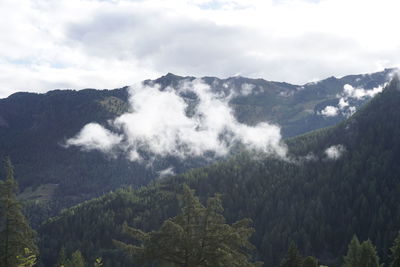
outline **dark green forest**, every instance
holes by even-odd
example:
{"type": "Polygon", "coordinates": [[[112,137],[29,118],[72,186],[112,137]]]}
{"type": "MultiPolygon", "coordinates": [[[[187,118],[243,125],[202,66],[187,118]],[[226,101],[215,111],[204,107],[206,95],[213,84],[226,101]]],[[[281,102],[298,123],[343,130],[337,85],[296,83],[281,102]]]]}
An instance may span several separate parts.
{"type": "MultiPolygon", "coordinates": [[[[202,203],[218,192],[224,209],[222,213],[229,225],[244,218],[250,218],[255,231],[249,240],[256,248],[252,253],[255,260],[263,261],[265,266],[277,266],[291,255],[308,255],[317,258],[320,264],[331,266],[341,266],[351,259],[348,245],[355,235],[362,241],[353,243],[353,250],[356,259],[356,263],[347,266],[374,266],[379,254],[380,261],[388,266],[392,259],[391,247],[400,228],[399,194],[400,190],[400,115],[400,81],[396,77],[386,89],[351,117],[335,126],[287,140],[291,156],[284,160],[246,150],[229,159],[213,165],[196,169],[137,188],[126,187],[85,202],[64,211],[59,215],[50,219],[38,229],[40,254],[39,260],[46,266],[53,266],[56,262],[60,251],[64,250],[68,256],[78,249],[89,263],[101,257],[105,266],[130,266],[136,261],[116,247],[112,240],[128,243],[132,242],[124,232],[124,224],[147,233],[160,228],[164,221],[177,215],[180,209],[179,197],[183,192],[182,184],[186,184],[195,191],[202,203]],[[326,153],[327,148],[338,145],[342,146],[342,155],[337,158],[329,158],[326,153]],[[368,265],[363,265],[362,259],[369,259],[368,265]],[[297,244],[298,252],[289,244],[297,244]]],[[[307,264],[312,264],[315,260],[309,259],[307,264]]]]}
{"type": "MultiPolygon", "coordinates": [[[[87,89],[79,91],[69,90],[54,90],[45,94],[23,93],[16,93],[4,99],[0,99],[0,157],[10,156],[16,169],[15,177],[22,192],[19,197],[28,204],[28,217],[36,228],[44,219],[55,215],[62,209],[122,187],[130,185],[136,188],[147,184],[152,180],[158,178],[158,171],[173,166],[176,173],[182,173],[190,168],[204,166],[210,162],[198,158],[182,161],[175,158],[165,158],[157,160],[150,168],[136,162],[131,162],[123,155],[118,155],[114,158],[94,151],[82,151],[76,147],[66,149],[63,145],[67,139],[73,137],[87,123],[96,122],[107,126],[107,121],[129,110],[128,97],[128,87],[111,90],[101,90],[87,89]]],[[[203,77],[203,81],[211,86],[213,91],[219,93],[236,93],[230,103],[238,121],[251,125],[263,121],[267,121],[281,125],[283,137],[291,137],[324,127],[334,125],[346,118],[342,115],[331,117],[324,117],[316,113],[327,105],[337,104],[337,95],[342,92],[345,84],[370,89],[385,83],[392,69],[387,69],[381,72],[365,75],[350,75],[339,79],[332,77],[318,82],[299,85],[240,77],[221,79],[213,77],[203,77]],[[254,86],[253,92],[247,95],[240,94],[241,87],[247,84],[254,86]]],[[[196,79],[192,77],[184,77],[168,74],[158,79],[144,81],[147,85],[158,84],[162,90],[169,86],[177,89],[182,81],[196,79]]],[[[354,101],[353,106],[362,106],[368,99],[354,101]]],[[[192,95],[182,96],[190,102],[192,95]]]]}

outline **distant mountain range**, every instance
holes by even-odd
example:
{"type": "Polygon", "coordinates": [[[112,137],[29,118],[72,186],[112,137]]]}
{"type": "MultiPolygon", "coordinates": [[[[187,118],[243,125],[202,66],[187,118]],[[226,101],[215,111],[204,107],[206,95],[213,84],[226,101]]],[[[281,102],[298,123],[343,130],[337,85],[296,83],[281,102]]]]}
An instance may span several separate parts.
{"type": "MultiPolygon", "coordinates": [[[[221,79],[214,77],[203,77],[202,79],[205,83],[209,84],[214,91],[219,92],[236,92],[235,96],[231,99],[230,103],[235,110],[235,114],[239,121],[244,122],[251,125],[263,121],[267,121],[276,123],[282,127],[282,132],[284,137],[290,137],[298,135],[320,128],[333,125],[347,117],[342,114],[330,117],[325,117],[318,114],[327,106],[332,105],[337,105],[344,90],[344,86],[347,84],[355,88],[361,88],[368,90],[382,86],[389,81],[390,75],[397,69],[385,69],[384,71],[370,74],[351,75],[340,78],[330,77],[324,80],[308,83],[304,85],[294,85],[289,83],[268,81],[261,79],[252,79],[238,76],[225,79],[221,79]]],[[[146,84],[161,84],[161,89],[170,86],[176,88],[184,80],[194,80],[196,77],[182,77],[170,73],[162,77],[153,81],[149,80],[145,81],[146,84]]],[[[362,100],[358,99],[353,99],[357,108],[371,98],[366,98],[362,100]]]]}
{"type": "MultiPolygon", "coordinates": [[[[66,139],[73,137],[86,123],[95,122],[104,125],[110,120],[130,109],[128,87],[111,90],[86,89],[78,91],[70,90],[54,90],[44,94],[26,93],[16,93],[0,101],[0,156],[10,156],[16,168],[16,177],[23,191],[21,198],[48,205],[50,199],[53,206],[50,210],[57,210],[126,185],[141,186],[159,176],[159,171],[172,165],[178,174],[190,168],[206,164],[202,160],[192,160],[182,161],[172,158],[160,159],[150,168],[139,162],[132,162],[121,156],[113,158],[95,151],[85,152],[75,147],[63,148],[66,139]]],[[[353,75],[338,78],[332,77],[316,82],[299,85],[240,77],[221,79],[213,77],[202,77],[203,81],[210,86],[213,92],[231,94],[230,104],[238,121],[250,125],[265,121],[281,125],[283,137],[291,137],[321,128],[334,125],[348,117],[353,112],[371,99],[373,90],[386,84],[394,68],[371,74],[353,75]],[[353,92],[358,89],[362,90],[358,95],[353,92]],[[340,103],[342,99],[346,104],[340,103]]],[[[148,85],[159,84],[161,91],[168,87],[177,88],[185,80],[194,80],[194,77],[183,77],[172,74],[168,74],[158,79],[143,81],[148,85]]]]}
{"type": "MultiPolygon", "coordinates": [[[[49,264],[55,261],[56,252],[64,245],[69,252],[80,249],[87,258],[103,257],[106,266],[130,266],[131,262],[112,245],[111,239],[123,239],[121,224],[125,223],[147,231],[159,227],[162,221],[176,214],[178,209],[177,195],[182,191],[182,183],[187,184],[195,190],[202,200],[216,193],[221,193],[225,216],[230,223],[247,216],[253,220],[256,231],[252,239],[258,250],[256,257],[262,259],[267,267],[278,266],[291,240],[295,241],[304,255],[314,255],[320,259],[320,263],[341,267],[342,257],[353,234],[357,234],[361,240],[371,239],[377,246],[382,260],[387,263],[389,255],[388,249],[400,228],[400,212],[398,204],[400,200],[400,81],[396,76],[386,88],[349,118],[332,127],[317,130],[307,134],[287,140],[289,151],[288,157],[284,160],[257,155],[244,151],[229,159],[206,167],[191,170],[183,174],[167,178],[137,190],[127,188],[81,204],[66,211],[49,221],[40,228],[41,244],[44,261],[49,264]]],[[[329,78],[327,84],[339,84],[337,80],[329,78]]],[[[177,78],[170,75],[161,79],[177,78]]]]}

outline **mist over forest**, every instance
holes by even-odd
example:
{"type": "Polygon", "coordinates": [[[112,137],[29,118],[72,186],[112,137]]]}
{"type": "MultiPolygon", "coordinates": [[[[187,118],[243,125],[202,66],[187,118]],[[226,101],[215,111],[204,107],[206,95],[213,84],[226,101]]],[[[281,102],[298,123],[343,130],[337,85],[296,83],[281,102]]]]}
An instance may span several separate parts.
{"type": "Polygon", "coordinates": [[[397,33],[399,2],[394,0],[127,0],[1,0],[0,8],[0,158],[0,267],[377,267],[400,267],[400,39],[397,33]]]}

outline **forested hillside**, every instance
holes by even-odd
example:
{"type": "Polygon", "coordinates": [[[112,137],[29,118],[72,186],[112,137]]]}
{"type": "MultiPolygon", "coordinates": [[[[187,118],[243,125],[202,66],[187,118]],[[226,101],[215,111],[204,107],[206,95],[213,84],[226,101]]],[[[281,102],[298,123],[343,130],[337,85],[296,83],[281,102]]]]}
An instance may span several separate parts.
{"type": "MultiPolygon", "coordinates": [[[[170,158],[159,160],[149,168],[140,163],[127,160],[124,155],[118,155],[114,158],[97,152],[82,151],[76,147],[64,148],[65,141],[77,134],[86,123],[95,122],[105,125],[107,121],[129,110],[127,87],[113,90],[98,90],[88,89],[79,91],[67,90],[55,90],[45,94],[17,93],[0,100],[0,156],[10,156],[17,170],[15,176],[23,192],[20,197],[25,200],[31,200],[36,202],[29,210],[33,212],[29,216],[36,226],[42,219],[37,213],[51,215],[59,209],[102,194],[125,185],[140,186],[159,176],[159,171],[171,166],[179,173],[192,167],[199,166],[205,163],[198,159],[194,161],[188,160],[183,162],[170,158]]],[[[392,70],[387,68],[385,71],[366,75],[351,75],[339,79],[332,77],[318,82],[306,84],[302,86],[240,77],[221,79],[210,77],[202,78],[216,93],[224,91],[233,95],[230,103],[238,120],[250,125],[263,121],[267,121],[281,125],[283,136],[288,137],[304,133],[308,131],[335,124],[346,118],[345,113],[334,116],[323,116],[319,113],[328,105],[336,105],[345,84],[366,89],[372,89],[385,83],[392,70]]],[[[177,88],[182,81],[195,79],[191,77],[182,77],[169,74],[153,81],[145,81],[145,84],[159,84],[162,90],[168,86],[177,88]]],[[[368,101],[367,97],[362,99],[352,99],[351,105],[357,107],[368,101]]]]}
{"type": "Polygon", "coordinates": [[[385,90],[350,118],[334,127],[320,130],[288,140],[290,155],[286,160],[244,152],[230,159],[211,166],[192,170],[181,175],[170,177],[137,190],[126,188],[89,201],[67,210],[57,217],[53,218],[40,228],[42,261],[48,265],[55,262],[59,250],[63,247],[70,253],[79,248],[90,261],[101,255],[106,266],[126,266],[131,260],[116,250],[111,239],[126,240],[120,229],[125,221],[132,226],[146,231],[158,228],[164,220],[177,214],[178,209],[177,194],[182,192],[182,183],[188,184],[204,200],[216,193],[221,193],[225,216],[230,223],[246,217],[253,219],[256,231],[251,240],[257,247],[257,258],[262,260],[266,266],[277,266],[284,255],[291,240],[295,241],[303,254],[317,256],[322,263],[338,266],[354,233],[362,240],[371,239],[377,246],[382,259],[388,261],[388,249],[400,228],[400,212],[398,204],[400,200],[400,115],[400,82],[396,77],[385,90]]]}
{"type": "MultiPolygon", "coordinates": [[[[0,101],[0,115],[2,123],[0,130],[0,153],[2,157],[8,156],[12,159],[17,171],[15,176],[22,190],[25,190],[21,197],[26,200],[37,200],[40,206],[34,205],[35,210],[31,210],[33,215],[37,218],[37,208],[41,209],[41,213],[49,212],[54,215],[53,210],[73,204],[92,196],[96,196],[100,193],[107,192],[119,185],[126,184],[145,184],[152,176],[143,166],[130,162],[123,157],[119,160],[111,160],[102,154],[93,152],[83,153],[78,149],[66,149],[62,146],[67,137],[74,135],[84,125],[92,121],[104,122],[127,109],[127,104],[120,99],[126,99],[127,93],[126,88],[112,91],[83,90],[78,92],[74,91],[53,91],[43,95],[38,94],[18,93],[0,101]],[[133,177],[132,173],[136,172],[137,176],[133,177]],[[51,198],[55,201],[48,202],[51,198]]],[[[34,223],[39,223],[43,217],[41,215],[37,222],[32,217],[34,223]]]]}

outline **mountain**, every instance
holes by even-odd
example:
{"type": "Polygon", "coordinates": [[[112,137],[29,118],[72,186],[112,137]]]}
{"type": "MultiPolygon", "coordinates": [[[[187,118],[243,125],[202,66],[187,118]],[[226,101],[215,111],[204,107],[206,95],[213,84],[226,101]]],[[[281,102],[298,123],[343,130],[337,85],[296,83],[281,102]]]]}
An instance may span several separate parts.
{"type": "MultiPolygon", "coordinates": [[[[261,79],[252,79],[238,76],[226,79],[221,79],[214,77],[202,77],[203,81],[212,87],[212,91],[217,93],[224,92],[235,92],[230,103],[233,107],[238,120],[247,124],[253,125],[259,122],[266,121],[278,124],[282,127],[282,133],[284,137],[291,137],[302,134],[317,129],[333,125],[347,117],[343,113],[336,116],[326,117],[317,114],[328,105],[336,105],[339,100],[338,95],[343,94],[343,87],[347,84],[355,88],[362,88],[368,90],[381,86],[388,82],[390,74],[396,69],[385,69],[384,71],[370,74],[351,75],[340,78],[330,77],[321,81],[313,82],[302,85],[295,85],[282,82],[274,82],[261,79]]],[[[170,73],[154,81],[148,80],[144,82],[147,84],[160,84],[161,90],[169,86],[174,88],[178,88],[183,80],[193,81],[196,77],[182,77],[170,73]]],[[[365,103],[368,98],[363,101],[357,101],[353,99],[355,107],[358,107],[365,103]]]]}
{"type": "MultiPolygon", "coordinates": [[[[20,198],[36,202],[42,209],[41,213],[47,212],[51,215],[58,210],[125,185],[141,186],[158,177],[160,171],[172,165],[178,174],[190,168],[205,164],[200,159],[183,161],[171,158],[160,159],[150,168],[141,163],[128,161],[123,155],[118,155],[114,158],[95,151],[83,151],[75,147],[65,148],[64,144],[67,139],[73,137],[86,123],[95,122],[105,126],[109,120],[128,111],[130,107],[128,101],[128,87],[112,90],[101,90],[87,89],[79,91],[69,90],[56,90],[43,94],[17,93],[0,100],[0,156],[10,155],[17,171],[16,177],[23,192],[20,198]]],[[[372,74],[346,76],[339,79],[332,77],[321,81],[300,86],[285,83],[239,77],[220,79],[213,77],[202,77],[203,81],[211,86],[213,93],[223,92],[234,95],[229,102],[238,121],[251,125],[265,120],[282,125],[283,136],[290,137],[323,127],[333,125],[347,117],[344,113],[329,117],[320,115],[321,110],[329,105],[337,105],[345,84],[366,89],[372,89],[385,83],[393,69],[386,69],[385,71],[372,74]]],[[[192,77],[182,77],[170,74],[157,79],[144,81],[149,85],[160,84],[160,91],[169,86],[177,89],[183,81],[196,79],[192,77]]],[[[369,101],[367,97],[360,99],[349,99],[356,108],[369,101]]],[[[39,223],[41,219],[37,218],[33,224],[39,223]]]]}
{"type": "Polygon", "coordinates": [[[77,149],[65,149],[62,145],[66,138],[74,135],[85,124],[94,121],[105,122],[126,110],[126,103],[122,100],[127,98],[127,89],[118,89],[113,91],[83,90],[78,92],[57,90],[44,94],[17,93],[5,99],[0,100],[0,120],[2,124],[0,128],[0,156],[10,155],[16,169],[16,177],[22,189],[26,189],[22,195],[26,200],[32,198],[40,200],[56,197],[68,203],[76,203],[89,196],[93,196],[101,192],[107,192],[115,187],[115,182],[110,179],[117,172],[119,184],[127,183],[132,177],[132,169],[139,175],[134,180],[136,184],[145,183],[148,171],[143,167],[122,158],[117,161],[113,161],[98,153],[84,153],[77,149]]]}
{"type": "Polygon", "coordinates": [[[125,221],[130,225],[147,231],[159,227],[162,221],[176,214],[178,209],[177,194],[181,193],[183,182],[193,188],[202,199],[217,193],[221,193],[225,216],[230,223],[247,216],[253,220],[256,231],[252,239],[258,250],[257,257],[264,261],[265,266],[277,266],[292,239],[297,243],[302,253],[317,256],[322,263],[337,267],[353,234],[357,234],[361,240],[371,239],[378,246],[381,257],[387,262],[388,248],[399,230],[400,220],[399,202],[400,198],[400,116],[400,82],[396,76],[385,90],[348,119],[333,127],[323,129],[288,140],[290,155],[286,160],[243,152],[228,160],[206,167],[195,169],[180,175],[167,178],[137,190],[126,188],[86,202],[67,210],[40,227],[41,249],[44,262],[48,264],[53,263],[58,250],[63,246],[70,252],[79,248],[87,258],[103,257],[106,266],[126,266],[130,261],[114,248],[110,239],[125,240],[120,230],[125,221]]]}

